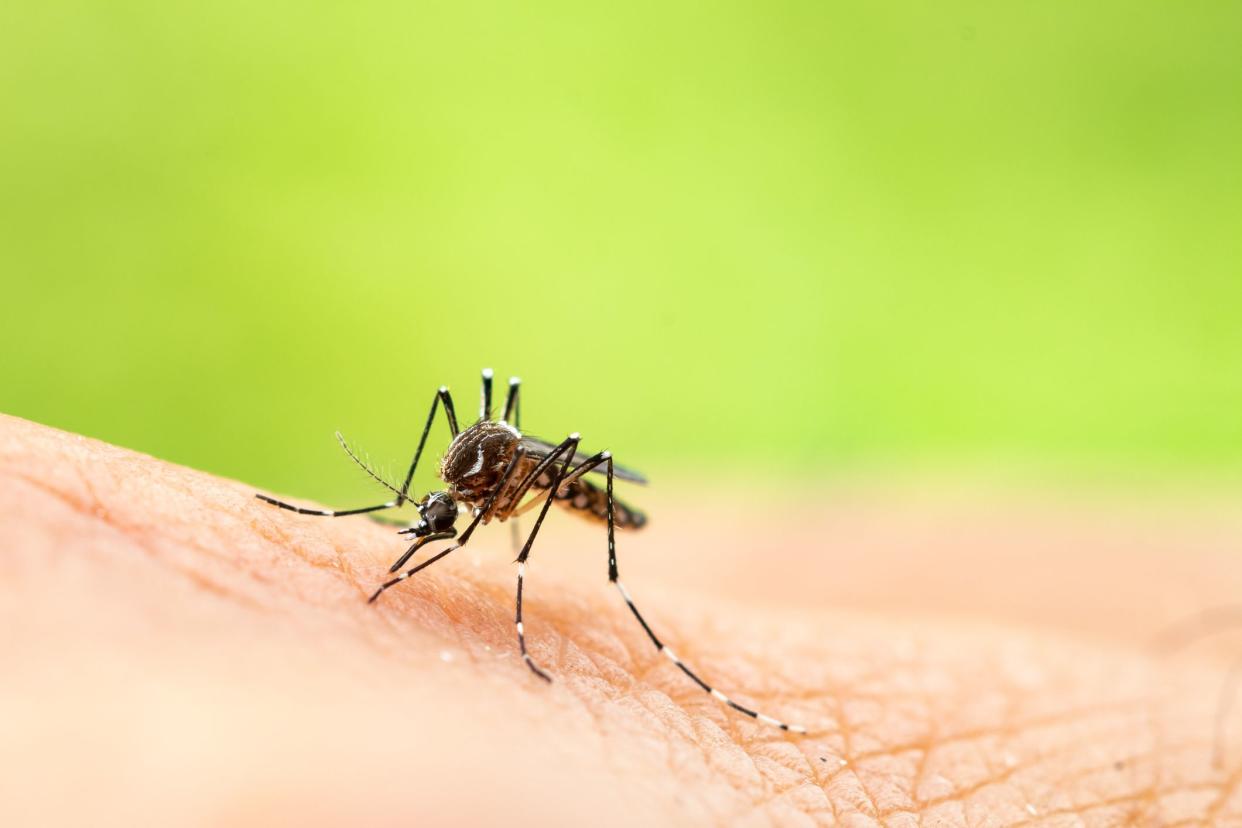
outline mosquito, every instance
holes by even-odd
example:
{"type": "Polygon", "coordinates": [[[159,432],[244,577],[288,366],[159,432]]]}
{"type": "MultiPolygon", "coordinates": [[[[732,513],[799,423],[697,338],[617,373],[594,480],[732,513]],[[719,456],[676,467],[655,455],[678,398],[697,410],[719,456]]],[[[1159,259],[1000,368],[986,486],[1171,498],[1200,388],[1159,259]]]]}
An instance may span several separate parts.
{"type": "Polygon", "coordinates": [[[528,654],[523,621],[523,585],[531,549],[552,503],[607,527],[608,577],[656,649],[713,698],[746,716],[785,731],[806,734],[804,726],[788,724],[740,704],[707,683],[659,639],[636,606],[631,595],[619,578],[615,542],[616,529],[641,529],[647,522],[645,514],[614,497],[614,479],[645,485],[645,476],[617,464],[608,450],[589,455],[579,451],[580,435],[574,432],[555,445],[524,434],[520,430],[520,379],[511,377],[503,408],[498,418],[492,415],[493,370],[483,369],[479,420],[460,430],[450,390],[444,385],[437,390],[412,461],[400,487],[393,486],[354,453],[339,432],[335,436],[351,459],[396,497],[378,505],[344,510],[324,510],[299,507],[259,493],[257,499],[297,514],[334,517],[374,513],[415,503],[420,520],[396,533],[416,538],[388,570],[395,574],[425,545],[439,541],[456,541],[413,567],[380,585],[367,601],[373,604],[384,592],[465,545],[481,524],[513,520],[515,545],[519,537],[515,518],[538,506],[538,515],[518,554],[515,623],[521,657],[534,674],[545,681],[553,680],[528,654]],[[442,407],[452,439],[439,464],[438,475],[448,488],[431,492],[416,502],[408,493],[437,413],[442,407]],[[454,524],[463,513],[472,517],[459,536],[454,524]],[[587,474],[604,476],[603,489],[587,474]]]}

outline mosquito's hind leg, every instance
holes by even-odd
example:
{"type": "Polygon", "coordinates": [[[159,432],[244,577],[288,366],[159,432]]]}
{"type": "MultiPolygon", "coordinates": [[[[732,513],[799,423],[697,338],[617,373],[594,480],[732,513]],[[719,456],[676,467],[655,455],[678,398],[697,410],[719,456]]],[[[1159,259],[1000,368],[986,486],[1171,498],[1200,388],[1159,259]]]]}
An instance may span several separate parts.
{"type": "Polygon", "coordinates": [[[615,547],[615,503],[613,493],[614,472],[612,455],[606,451],[593,456],[579,465],[569,476],[576,477],[600,465],[606,465],[607,530],[609,581],[616,586],[631,611],[655,647],[702,689],[720,702],[745,715],[782,730],[798,734],[806,734],[806,728],[799,725],[789,724],[739,704],[722,692],[706,683],[677,656],[674,651],[659,639],[636,606],[631,595],[619,579],[615,547]]]}
{"type": "Polygon", "coordinates": [[[512,422],[515,428],[521,431],[520,403],[520,377],[510,377],[503,415],[500,419],[504,422],[512,422]]]}
{"type": "Polygon", "coordinates": [[[482,371],[482,378],[479,421],[489,419],[491,407],[493,377],[495,372],[490,368],[484,368],[482,371]]]}

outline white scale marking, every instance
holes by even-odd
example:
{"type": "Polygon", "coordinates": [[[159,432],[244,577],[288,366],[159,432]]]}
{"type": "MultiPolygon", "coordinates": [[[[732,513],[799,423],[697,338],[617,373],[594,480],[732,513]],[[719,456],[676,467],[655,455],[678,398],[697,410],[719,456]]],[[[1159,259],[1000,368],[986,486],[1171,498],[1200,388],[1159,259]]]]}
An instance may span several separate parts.
{"type": "Polygon", "coordinates": [[[515,623],[516,625],[517,632],[519,636],[524,636],[524,631],[523,622],[519,621],[515,623]]]}
{"type": "MultiPolygon", "coordinates": [[[[682,664],[679,658],[671,648],[662,644],[660,651],[675,664],[682,664]]],[[[730,704],[729,697],[716,688],[710,688],[710,695],[723,704],[730,704]]],[[[757,716],[758,720],[775,727],[781,727],[783,723],[760,712],[757,716]]],[[[625,600],[632,605],[633,601],[628,591],[620,580],[615,580],[615,584],[625,600]]],[[[797,725],[785,725],[789,732],[805,735],[807,731],[804,727],[797,725]]],[[[519,564],[519,577],[523,565],[519,564]]]]}
{"type": "Polygon", "coordinates": [[[477,457],[474,466],[466,472],[466,477],[477,473],[482,469],[484,462],[484,451],[482,446],[480,446],[477,451],[477,457]]]}

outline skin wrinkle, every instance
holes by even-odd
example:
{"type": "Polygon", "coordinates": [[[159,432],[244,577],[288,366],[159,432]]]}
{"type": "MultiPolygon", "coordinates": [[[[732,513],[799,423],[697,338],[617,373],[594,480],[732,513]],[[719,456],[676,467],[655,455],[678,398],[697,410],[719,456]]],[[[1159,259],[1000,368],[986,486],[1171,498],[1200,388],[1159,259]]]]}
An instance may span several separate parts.
{"type": "Polygon", "coordinates": [[[1221,786],[1217,798],[1209,805],[1204,821],[1210,822],[1216,818],[1242,782],[1242,766],[1230,773],[1221,786]]]}
{"type": "MultiPolygon", "coordinates": [[[[558,673],[551,688],[530,686],[512,640],[512,567],[494,553],[508,538],[465,548],[370,609],[360,604],[397,550],[391,531],[357,519],[296,518],[259,507],[248,488],[12,420],[0,419],[0,477],[13,518],[41,508],[35,490],[106,530],[90,534],[102,547],[128,542],[152,564],[166,568],[190,585],[290,633],[327,631],[344,642],[364,642],[379,679],[387,661],[450,689],[443,702],[469,706],[477,695],[521,723],[537,723],[538,742],[573,741],[575,720],[588,736],[574,755],[599,750],[598,767],[647,797],[667,804],[666,816],[711,813],[716,821],[767,823],[895,824],[955,814],[951,822],[971,825],[1000,792],[1037,805],[1038,816],[1010,817],[1004,824],[1034,824],[1135,806],[1164,819],[1163,809],[1199,808],[1198,819],[1234,819],[1239,771],[1204,770],[1211,747],[1210,717],[1217,666],[1182,662],[1185,672],[1165,688],[1155,663],[1140,655],[1075,645],[1065,651],[1091,657],[1107,652],[1107,664],[1081,672],[1077,654],[1062,664],[1060,639],[1038,639],[1011,658],[1001,636],[955,623],[921,630],[906,656],[886,646],[891,627],[857,614],[821,615],[809,625],[757,624],[741,606],[715,612],[710,623],[686,623],[695,612],[648,600],[675,649],[731,693],[767,712],[804,711],[824,728],[798,739],[721,709],[654,650],[598,580],[572,585],[549,564],[531,614],[532,650],[558,673]],[[1157,746],[1170,726],[1183,734],[1147,755],[1118,749],[1127,771],[1107,780],[1110,759],[1078,762],[1082,739],[1120,745],[1137,724],[1157,746]],[[950,780],[953,792],[920,799],[918,792],[934,774],[950,780]],[[668,764],[654,777],[643,744],[660,745],[668,764]],[[1005,666],[1014,658],[1041,666],[1033,681],[1005,666]],[[1039,802],[1058,787],[1074,793],[1060,808],[1039,802]],[[1000,707],[969,710],[980,693],[995,695],[1000,707]],[[148,500],[139,492],[154,485],[170,495],[148,500]],[[998,757],[1009,751],[1026,759],[1008,767],[998,757]],[[918,739],[900,738],[908,726],[923,729],[918,739]],[[458,655],[451,666],[439,661],[440,650],[458,655]],[[685,780],[672,796],[667,780],[685,780]],[[826,648],[822,630],[835,633],[826,648]],[[1118,674],[1129,684],[1109,686],[1118,674]]],[[[93,552],[81,564],[95,570],[115,562],[93,552]]],[[[127,647],[126,640],[96,646],[127,647]]],[[[21,525],[40,525],[27,514],[21,525]]]]}
{"type": "MultiPolygon", "coordinates": [[[[164,560],[161,563],[172,568],[185,578],[204,590],[217,596],[241,603],[258,612],[267,612],[266,607],[259,602],[242,595],[191,567],[183,566],[164,560]]],[[[93,518],[108,513],[103,506],[87,507],[78,500],[64,493],[41,484],[25,475],[15,474],[14,477],[30,487],[51,495],[85,516],[93,518]]],[[[146,538],[120,525],[103,521],[102,526],[103,531],[110,531],[123,536],[153,560],[161,560],[162,556],[156,546],[146,538]]]]}
{"type": "MultiPolygon", "coordinates": [[[[924,810],[948,802],[963,800],[986,787],[1000,785],[1015,777],[1056,759],[1062,758],[1075,752],[1079,747],[1075,745],[1067,745],[1063,749],[1041,756],[1038,760],[1025,764],[1020,764],[996,773],[994,776],[957,789],[951,794],[911,803],[905,807],[898,807],[878,814],[881,819],[899,812],[914,812],[920,809],[924,810]]],[[[1083,769],[1078,772],[1085,774],[1111,767],[1113,762],[1091,768],[1083,769]]]]}

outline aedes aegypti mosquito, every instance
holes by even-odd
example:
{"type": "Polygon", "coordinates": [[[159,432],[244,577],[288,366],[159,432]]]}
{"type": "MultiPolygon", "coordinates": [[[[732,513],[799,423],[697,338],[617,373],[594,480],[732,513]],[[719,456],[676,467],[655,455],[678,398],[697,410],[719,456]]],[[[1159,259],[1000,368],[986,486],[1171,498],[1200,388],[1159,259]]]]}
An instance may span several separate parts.
{"type": "Polygon", "coordinates": [[[705,682],[656,636],[618,577],[615,543],[615,529],[639,529],[647,523],[645,515],[613,497],[614,478],[645,485],[644,476],[615,464],[610,452],[604,451],[588,456],[578,451],[580,436],[575,432],[554,446],[520,432],[519,379],[511,378],[502,414],[494,420],[491,411],[493,371],[483,370],[479,420],[462,431],[459,427],[452,398],[446,386],[438,389],[412,461],[400,488],[394,487],[352,451],[339,433],[335,436],[351,459],[397,497],[379,505],[345,510],[306,509],[257,493],[257,499],[300,514],[335,517],[377,512],[412,502],[409,489],[439,407],[443,408],[453,438],[439,465],[438,476],[449,486],[446,490],[430,492],[415,504],[421,520],[397,533],[417,538],[388,570],[395,574],[424,544],[456,538],[456,542],[396,577],[381,584],[368,601],[373,604],[383,592],[465,545],[480,524],[513,519],[543,502],[533,526],[518,554],[515,622],[521,656],[532,671],[547,682],[552,679],[528,654],[522,617],[522,598],[526,564],[534,541],[552,502],[590,519],[604,522],[607,528],[608,576],[655,647],[702,689],[722,703],[747,716],[786,731],[805,734],[805,728],[783,722],[743,706],[705,682]],[[471,521],[459,537],[454,526],[460,512],[470,512],[471,521]],[[602,491],[584,475],[603,474],[606,482],[602,491]]]}

